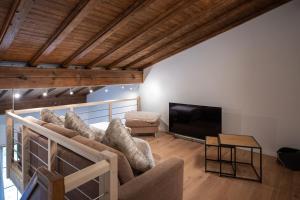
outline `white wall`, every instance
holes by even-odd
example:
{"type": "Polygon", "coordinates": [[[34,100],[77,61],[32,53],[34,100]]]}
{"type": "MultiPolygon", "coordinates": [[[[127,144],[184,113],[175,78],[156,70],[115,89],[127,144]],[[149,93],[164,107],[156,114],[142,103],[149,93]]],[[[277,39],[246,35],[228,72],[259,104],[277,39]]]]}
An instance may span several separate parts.
{"type": "Polygon", "coordinates": [[[163,121],[168,125],[168,102],[176,102],[214,106],[221,106],[223,110],[223,133],[232,133],[249,134],[255,136],[262,145],[264,153],[275,155],[277,149],[282,146],[300,147],[300,14],[300,1],[293,1],[213,38],[163,61],[144,71],[145,81],[140,88],[140,92],[143,110],[155,111],[161,113],[163,121]]]}

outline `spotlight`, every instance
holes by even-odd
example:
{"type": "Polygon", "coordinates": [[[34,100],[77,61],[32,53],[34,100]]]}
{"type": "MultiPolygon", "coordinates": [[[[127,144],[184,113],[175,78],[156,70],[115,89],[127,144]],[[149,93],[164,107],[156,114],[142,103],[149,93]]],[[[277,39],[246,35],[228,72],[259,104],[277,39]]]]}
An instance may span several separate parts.
{"type": "Polygon", "coordinates": [[[43,92],[43,94],[41,94],[45,97],[47,97],[47,92],[43,92]]]}
{"type": "Polygon", "coordinates": [[[93,90],[91,89],[90,88],[89,93],[93,93],[93,90]]]}
{"type": "Polygon", "coordinates": [[[71,95],[75,94],[74,93],[71,88],[69,94],[71,95]]]}
{"type": "Polygon", "coordinates": [[[105,89],[106,94],[108,91],[108,89],[105,89]]]}
{"type": "Polygon", "coordinates": [[[124,89],[126,87],[123,86],[120,88],[124,89]]]}
{"type": "Polygon", "coordinates": [[[130,90],[132,91],[133,89],[131,86],[130,90]]]}
{"type": "Polygon", "coordinates": [[[14,98],[18,99],[22,96],[18,93],[15,93],[14,96],[14,98]]]}

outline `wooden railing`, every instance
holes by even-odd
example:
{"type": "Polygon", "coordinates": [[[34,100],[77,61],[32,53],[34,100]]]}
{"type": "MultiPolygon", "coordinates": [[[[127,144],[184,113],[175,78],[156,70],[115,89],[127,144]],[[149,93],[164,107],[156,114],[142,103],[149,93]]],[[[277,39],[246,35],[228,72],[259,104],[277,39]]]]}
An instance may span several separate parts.
{"type": "MultiPolygon", "coordinates": [[[[21,169],[17,166],[17,162],[14,162],[14,123],[22,124],[22,127],[30,129],[36,133],[48,139],[48,157],[47,166],[50,173],[54,170],[55,156],[57,152],[57,146],[60,145],[95,163],[95,164],[64,177],[65,192],[68,192],[89,181],[103,174],[108,174],[105,179],[105,199],[117,200],[118,196],[117,188],[118,184],[117,179],[117,156],[113,153],[106,151],[100,152],[93,149],[74,140],[69,139],[62,135],[37,124],[19,115],[24,114],[39,112],[44,108],[34,108],[32,109],[18,110],[6,112],[6,124],[7,146],[7,177],[11,179],[15,183],[19,190],[23,191],[26,186],[29,182],[30,178],[28,174],[29,168],[28,162],[29,158],[29,154],[27,153],[29,144],[29,135],[26,135],[27,131],[22,131],[21,140],[21,161],[21,169]]],[[[139,97],[136,98],[117,100],[92,102],[90,103],[75,104],[62,106],[46,107],[51,110],[56,110],[67,109],[73,111],[77,108],[108,104],[108,116],[110,121],[113,117],[113,104],[129,101],[136,101],[136,110],[140,110],[140,104],[139,97]]]]}

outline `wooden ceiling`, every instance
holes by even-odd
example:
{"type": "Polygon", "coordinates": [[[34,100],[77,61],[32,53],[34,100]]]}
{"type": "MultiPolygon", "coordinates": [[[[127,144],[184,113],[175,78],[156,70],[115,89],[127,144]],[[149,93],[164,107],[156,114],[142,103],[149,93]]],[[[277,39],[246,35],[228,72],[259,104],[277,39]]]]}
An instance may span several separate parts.
{"type": "Polygon", "coordinates": [[[59,105],[63,105],[77,103],[82,103],[86,102],[86,97],[90,92],[91,89],[93,92],[102,88],[101,86],[97,87],[88,87],[66,88],[61,88],[25,89],[5,90],[0,90],[0,114],[5,113],[5,110],[12,109],[12,96],[17,93],[20,94],[20,98],[15,98],[15,109],[21,109],[39,107],[45,107],[59,105]],[[47,92],[47,96],[43,96],[43,92],[47,92]],[[70,91],[74,92],[70,95],[70,91]]]}
{"type": "Polygon", "coordinates": [[[61,68],[71,68],[78,67],[88,69],[94,68],[109,69],[143,69],[179,52],[210,38],[278,6],[289,0],[65,0],[0,0],[0,61],[16,62],[27,67],[42,67],[46,64],[53,64],[61,68]]]}

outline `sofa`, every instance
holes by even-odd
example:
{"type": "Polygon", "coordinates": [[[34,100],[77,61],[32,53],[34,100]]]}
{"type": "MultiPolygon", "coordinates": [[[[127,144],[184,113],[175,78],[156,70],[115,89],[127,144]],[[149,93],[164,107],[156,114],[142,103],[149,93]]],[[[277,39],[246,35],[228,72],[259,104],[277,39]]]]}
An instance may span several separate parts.
{"type": "MultiPolygon", "coordinates": [[[[48,123],[38,120],[34,121],[40,125],[79,143],[86,145],[100,152],[106,150],[116,153],[118,158],[118,169],[119,191],[118,196],[120,200],[182,200],[183,190],[183,170],[184,162],[180,159],[174,157],[159,163],[151,169],[143,173],[138,173],[132,169],[127,159],[123,153],[104,144],[84,137],[80,135],[75,131],[61,127],[52,123],[48,123]]],[[[93,163],[92,162],[81,156],[61,146],[58,146],[55,170],[61,175],[66,176],[75,172],[74,166],[79,169],[85,168],[93,163]]],[[[30,163],[32,166],[28,173],[31,177],[32,176],[36,168],[43,166],[47,163],[47,139],[44,137],[25,127],[22,131],[26,131],[31,138],[29,147],[31,152],[39,157],[41,159],[37,159],[35,155],[30,155],[30,163]]],[[[102,180],[98,178],[100,180],[90,181],[79,187],[80,190],[73,190],[65,195],[70,199],[89,199],[82,194],[82,191],[93,199],[99,195],[99,184],[96,182],[102,180]]]]}

